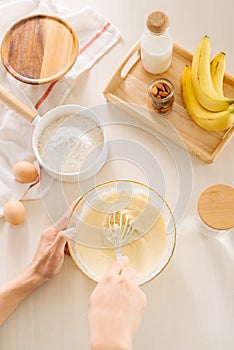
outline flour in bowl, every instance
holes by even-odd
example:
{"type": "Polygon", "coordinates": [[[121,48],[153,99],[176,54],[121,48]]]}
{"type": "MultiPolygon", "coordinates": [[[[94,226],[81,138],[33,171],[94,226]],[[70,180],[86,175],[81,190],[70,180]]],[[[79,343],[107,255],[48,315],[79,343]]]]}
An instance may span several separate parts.
{"type": "Polygon", "coordinates": [[[86,116],[78,115],[66,115],[60,117],[49,125],[42,133],[39,140],[38,147],[39,152],[42,159],[47,166],[55,171],[66,173],[70,173],[79,172],[91,166],[100,154],[102,150],[104,139],[102,129],[98,126],[96,122],[86,116]]]}

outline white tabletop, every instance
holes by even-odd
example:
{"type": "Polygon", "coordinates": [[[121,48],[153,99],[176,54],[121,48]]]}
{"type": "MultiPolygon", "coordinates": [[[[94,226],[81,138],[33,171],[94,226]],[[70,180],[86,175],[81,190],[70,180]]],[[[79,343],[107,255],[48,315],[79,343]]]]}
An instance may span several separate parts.
{"type": "MultiPolygon", "coordinates": [[[[134,349],[193,350],[215,350],[232,349],[234,341],[233,329],[234,321],[234,238],[228,237],[222,241],[202,235],[196,221],[196,205],[199,194],[207,186],[218,183],[232,184],[234,179],[233,138],[211,166],[193,157],[143,126],[125,113],[106,104],[102,91],[122,59],[141,35],[147,13],[157,9],[154,0],[143,1],[125,0],[112,1],[102,0],[57,0],[58,4],[77,10],[89,5],[108,18],[120,31],[122,36],[119,42],[87,72],[80,76],[66,102],[92,107],[100,114],[106,124],[110,146],[117,143],[118,153],[115,146],[110,152],[109,161],[97,175],[96,182],[119,178],[129,178],[141,181],[150,180],[154,186],[163,188],[163,193],[175,211],[178,225],[177,245],[173,258],[165,270],[156,278],[142,287],[148,297],[148,305],[141,325],[134,339],[134,349]],[[133,151],[135,143],[140,147],[139,162],[135,161],[135,154],[125,160],[124,146],[121,154],[121,146],[125,141],[133,151]],[[158,182],[154,177],[158,168],[144,160],[149,153],[153,157],[161,170],[158,182]]],[[[89,340],[87,314],[89,296],[96,284],[86,277],[75,265],[70,257],[66,256],[62,270],[54,279],[36,291],[23,302],[0,329],[0,350],[16,350],[89,349],[89,340]]],[[[202,36],[207,33],[211,37],[213,52],[224,51],[227,55],[226,71],[234,76],[234,47],[232,37],[234,32],[233,11],[233,0],[225,0],[189,1],[183,0],[172,1],[166,0],[159,5],[171,17],[171,28],[175,42],[192,52],[202,36]]],[[[8,280],[24,268],[32,259],[39,239],[41,230],[62,213],[66,203],[78,197],[80,189],[77,184],[54,184],[43,200],[25,202],[28,217],[22,226],[13,227],[6,223],[4,219],[0,220],[1,271],[0,276],[0,283],[8,280]]],[[[88,182],[84,185],[88,187],[92,184],[88,182]]]]}

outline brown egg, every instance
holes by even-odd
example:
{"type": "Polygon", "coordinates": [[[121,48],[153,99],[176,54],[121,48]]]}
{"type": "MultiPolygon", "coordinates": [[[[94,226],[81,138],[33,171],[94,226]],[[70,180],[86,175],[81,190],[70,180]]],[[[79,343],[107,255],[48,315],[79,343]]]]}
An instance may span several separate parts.
{"type": "Polygon", "coordinates": [[[38,176],[38,172],[34,165],[31,163],[27,161],[20,161],[16,163],[15,164],[13,168],[13,173],[15,177],[16,180],[23,183],[31,182],[35,180],[38,176]]]}
{"type": "Polygon", "coordinates": [[[3,209],[4,211],[4,216],[5,218],[10,224],[15,225],[19,225],[23,223],[25,219],[26,213],[25,207],[24,206],[20,201],[16,200],[9,200],[5,205],[3,209]]]}

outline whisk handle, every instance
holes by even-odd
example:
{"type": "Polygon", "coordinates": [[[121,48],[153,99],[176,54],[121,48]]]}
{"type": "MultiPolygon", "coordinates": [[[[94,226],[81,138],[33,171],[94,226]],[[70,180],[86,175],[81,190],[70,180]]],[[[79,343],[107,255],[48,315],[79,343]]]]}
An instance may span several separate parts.
{"type": "Polygon", "coordinates": [[[120,246],[118,247],[116,247],[116,260],[118,260],[122,255],[122,247],[120,246]]]}

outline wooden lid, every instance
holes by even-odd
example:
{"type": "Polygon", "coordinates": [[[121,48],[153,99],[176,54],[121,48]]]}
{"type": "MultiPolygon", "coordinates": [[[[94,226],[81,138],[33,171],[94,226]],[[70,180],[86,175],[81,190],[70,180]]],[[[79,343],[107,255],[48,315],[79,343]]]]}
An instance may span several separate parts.
{"type": "Polygon", "coordinates": [[[169,19],[167,15],[164,12],[160,11],[155,11],[148,15],[146,24],[148,29],[152,32],[154,33],[161,34],[166,31],[166,30],[169,26],[169,19]]]}
{"type": "Polygon", "coordinates": [[[72,28],[61,18],[49,15],[38,14],[21,19],[17,22],[8,30],[3,39],[1,45],[1,56],[3,65],[10,74],[17,79],[25,83],[34,84],[42,84],[57,80],[67,73],[74,64],[78,54],[78,43],[76,35],[72,28]]]}
{"type": "Polygon", "coordinates": [[[198,202],[198,212],[200,216],[204,223],[210,227],[215,229],[222,230],[230,229],[234,227],[234,188],[227,185],[219,184],[207,188],[200,196],[198,202]]]}

